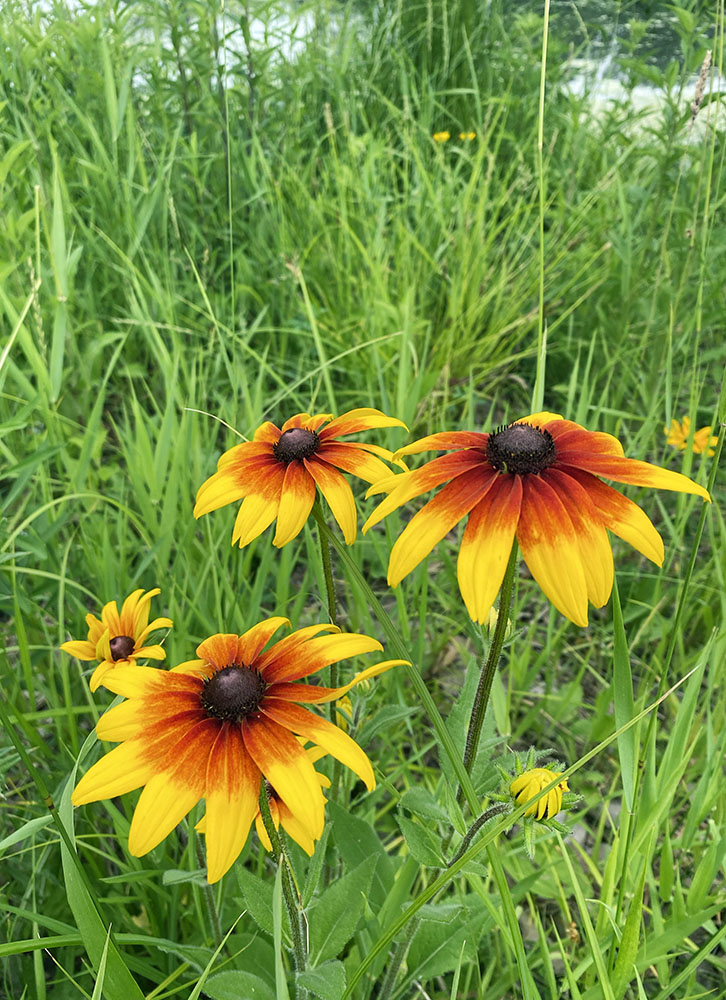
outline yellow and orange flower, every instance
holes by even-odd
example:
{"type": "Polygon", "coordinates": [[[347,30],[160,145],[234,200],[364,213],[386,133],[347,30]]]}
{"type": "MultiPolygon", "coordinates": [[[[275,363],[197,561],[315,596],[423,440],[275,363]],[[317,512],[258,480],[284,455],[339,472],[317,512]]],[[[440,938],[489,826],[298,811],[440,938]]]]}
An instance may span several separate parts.
{"type": "MultiPolygon", "coordinates": [[[[314,852],[314,839],[300,821],[291,811],[279,796],[274,788],[268,783],[266,788],[271,815],[276,829],[281,825],[286,831],[301,847],[311,857],[314,852]]],[[[272,851],[272,845],[264,825],[259,807],[255,817],[255,825],[258,836],[266,850],[272,851]]],[[[307,748],[306,753],[313,764],[326,754],[319,746],[307,748]]],[[[326,789],[330,787],[330,779],[322,773],[315,771],[316,776],[321,788],[326,789]]]]}
{"type": "Polygon", "coordinates": [[[322,624],[300,629],[264,649],[275,632],[290,621],[277,616],[257,624],[242,635],[216,633],[197,647],[197,658],[165,671],[137,666],[117,667],[105,681],[110,690],[129,699],[105,713],[95,728],[100,739],[122,742],[83,775],[71,798],[75,805],[113,797],[143,786],[130,827],[129,852],[141,857],[160,843],[203,796],[206,802],[205,825],[209,882],[216,882],[230,868],[242,849],[258,807],[261,777],[268,781],[281,802],[312,841],[322,836],[325,800],[313,763],[296,736],[309,740],[351,768],[371,790],[376,785],[372,767],[364,751],[339,727],[295,703],[318,704],[333,701],[360,682],[404,661],[381,662],[357,674],[350,683],[336,689],[296,683],[316,671],[351,656],[383,649],[377,640],[361,634],[342,634],[334,625],[322,624]]]}
{"type": "MultiPolygon", "coordinates": [[[[513,779],[510,785],[510,792],[519,806],[524,805],[540,793],[543,789],[561,776],[561,772],[559,773],[547,768],[536,767],[525,771],[513,779]]],[[[563,793],[569,790],[567,780],[563,779],[546,794],[540,798],[524,812],[525,817],[533,816],[538,820],[553,819],[562,808],[563,793]]]]}
{"type": "Polygon", "coordinates": [[[447,483],[410,521],[391,550],[387,582],[395,587],[464,516],[469,515],[458,556],[457,575],[461,593],[472,620],[484,623],[501,586],[515,536],[534,579],[561,613],[581,627],[588,624],[588,600],[598,608],[608,601],[613,584],[613,559],[606,528],[618,535],[659,566],[665,557],[662,539],[645,513],[634,503],[601,481],[600,475],[619,482],[697,494],[710,502],[708,491],[681,474],[625,457],[620,441],[608,434],[592,432],[556,414],[542,411],[488,434],[467,431],[435,433],[397,451],[396,456],[431,450],[452,451],[413,471],[386,478],[372,487],[367,494],[389,493],[365,523],[363,531],[414,497],[447,483]]]}
{"type": "Polygon", "coordinates": [[[198,491],[194,511],[195,518],[242,499],[233,532],[233,541],[244,547],[278,519],[273,544],[280,548],[297,536],[310,514],[318,489],[326,499],[347,543],[352,545],[357,533],[357,515],[352,491],[340,470],[372,483],[391,473],[379,458],[392,462],[392,452],[368,443],[341,441],[341,437],[378,427],[407,426],[373,408],[359,408],[335,418],[330,414],[296,414],[279,427],[267,421],[257,429],[252,440],[235,446],[220,456],[217,472],[204,482],[198,491]]]}
{"type": "Polygon", "coordinates": [[[126,598],[119,613],[116,601],[111,601],[102,608],[100,620],[90,613],[85,617],[89,629],[87,640],[72,640],[63,643],[60,648],[71,655],[85,661],[96,660],[100,661],[90,678],[89,685],[92,692],[105,682],[109,672],[120,665],[134,665],[139,658],[162,660],[167,655],[161,645],[144,646],[146,639],[155,630],[172,627],[173,623],[168,617],[160,617],[148,623],[150,601],[152,597],[160,593],[160,589],[156,588],[144,593],[143,589],[136,590],[126,598]]]}
{"type": "MultiPolygon", "coordinates": [[[[664,432],[667,436],[667,443],[683,451],[687,448],[690,431],[690,420],[689,416],[684,416],[680,424],[676,419],[672,419],[670,430],[664,426],[664,432]]],[[[711,434],[712,426],[705,426],[694,432],[692,449],[695,454],[700,454],[708,450],[708,457],[713,457],[718,438],[711,434]]]]}

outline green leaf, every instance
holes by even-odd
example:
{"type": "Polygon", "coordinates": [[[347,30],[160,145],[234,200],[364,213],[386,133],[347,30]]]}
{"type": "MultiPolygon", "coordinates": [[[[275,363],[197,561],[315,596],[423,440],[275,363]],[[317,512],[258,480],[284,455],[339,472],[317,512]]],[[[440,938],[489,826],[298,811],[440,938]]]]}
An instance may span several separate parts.
{"type": "Polygon", "coordinates": [[[276,995],[273,987],[264,980],[250,972],[242,971],[226,971],[217,974],[209,979],[204,986],[204,993],[212,1000],[266,1000],[275,1000],[276,995]]]}
{"type": "Polygon", "coordinates": [[[617,1000],[622,1000],[628,985],[636,972],[634,965],[638,950],[642,915],[644,886],[650,850],[643,861],[642,872],[637,885],[628,913],[620,942],[612,980],[613,994],[617,1000]]]}
{"type": "Polygon", "coordinates": [[[242,894],[244,904],[252,918],[259,927],[271,936],[274,932],[273,901],[273,886],[264,880],[238,865],[234,869],[242,894]]]}
{"type": "Polygon", "coordinates": [[[362,916],[366,899],[378,858],[374,855],[369,857],[351,872],[330,885],[310,909],[308,917],[310,928],[310,953],[312,961],[316,966],[326,959],[337,958],[354,933],[362,916]]]}
{"type": "MultiPolygon", "coordinates": [[[[105,952],[106,958],[104,985],[104,1000],[144,1000],[143,995],[112,938],[106,943],[110,931],[105,925],[66,845],[61,841],[62,865],[68,903],[94,969],[98,972],[105,952]]],[[[77,763],[72,770],[62,795],[59,810],[60,818],[74,845],[74,817],[71,795],[75,783],[77,763]]],[[[80,761],[88,748],[97,741],[94,732],[86,740],[79,756],[80,761]]]]}
{"type": "Polygon", "coordinates": [[[341,961],[329,961],[318,967],[297,974],[297,981],[298,985],[310,991],[321,1000],[340,1000],[346,985],[345,969],[341,961]]]}
{"type": "Polygon", "coordinates": [[[52,818],[49,814],[28,821],[19,828],[0,841],[0,852],[33,835],[37,832],[52,824],[52,818]]]}
{"type": "Polygon", "coordinates": [[[372,856],[377,857],[378,861],[371,886],[370,897],[372,905],[379,906],[385,901],[394,878],[393,865],[375,831],[369,823],[359,817],[354,816],[335,802],[329,802],[329,814],[332,821],[332,838],[347,868],[354,869],[372,856]]]}
{"type": "Polygon", "coordinates": [[[413,787],[406,790],[401,797],[398,804],[400,808],[404,808],[418,817],[425,820],[440,820],[448,823],[449,817],[447,812],[429,791],[424,788],[413,787]]]}
{"type": "Polygon", "coordinates": [[[396,817],[411,854],[423,866],[442,868],[443,864],[441,855],[439,839],[428,829],[401,814],[396,817]]]}
{"type": "Polygon", "coordinates": [[[436,906],[424,906],[421,910],[422,919],[409,950],[407,961],[410,976],[422,980],[452,972],[460,963],[463,949],[466,961],[474,960],[476,952],[475,942],[480,939],[485,921],[491,925],[492,919],[481,905],[477,907],[477,912],[470,912],[458,902],[436,906]]]}

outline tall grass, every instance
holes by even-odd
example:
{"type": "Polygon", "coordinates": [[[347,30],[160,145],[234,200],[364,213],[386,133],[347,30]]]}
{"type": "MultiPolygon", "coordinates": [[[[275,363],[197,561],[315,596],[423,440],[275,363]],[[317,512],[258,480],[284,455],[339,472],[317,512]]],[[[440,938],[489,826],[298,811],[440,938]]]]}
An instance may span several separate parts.
{"type": "MultiPolygon", "coordinates": [[[[696,426],[723,422],[724,170],[718,95],[706,101],[691,129],[687,86],[709,47],[723,70],[723,16],[684,7],[674,11],[675,67],[657,68],[632,38],[626,72],[655,84],[663,113],[647,117],[625,101],[598,112],[565,84],[586,35],[567,36],[556,11],[550,24],[543,125],[543,282],[540,294],[540,191],[536,156],[543,20],[537,10],[461,1],[296,7],[302,41],[290,52],[287,16],[278,4],[142,3],[31,7],[9,0],[0,10],[0,311],[5,331],[0,349],[2,687],[17,735],[71,830],[90,890],[60,843],[39,790],[10,740],[2,743],[3,963],[0,990],[10,998],[131,997],[168,997],[282,996],[273,877],[253,835],[216,901],[228,941],[221,953],[207,911],[192,821],[140,861],[125,853],[130,797],[71,813],[67,781],[78,760],[93,760],[91,728],[107,703],[58,644],[81,633],[85,613],[140,586],[157,586],[173,622],[167,663],[186,660],[194,643],[215,631],[240,631],[267,614],[287,614],[296,626],[324,617],[322,572],[310,530],[278,552],[266,535],[241,552],[230,548],[231,509],[194,522],[193,494],[235,435],[296,412],[374,405],[405,420],[415,436],[444,427],[489,427],[527,412],[538,369],[545,374],[544,406],[622,439],[627,452],[707,481],[711,459],[667,448],[662,427],[687,412],[696,426]],[[546,367],[536,355],[540,304],[546,333],[546,367]]],[[[477,792],[485,795],[488,755],[536,745],[577,767],[569,782],[583,797],[569,839],[542,833],[532,862],[519,839],[486,829],[473,856],[445,879],[431,848],[463,831],[445,758],[403,674],[386,675],[354,702],[353,732],[375,761],[380,786],[370,797],[349,786],[313,859],[291,848],[310,922],[313,996],[375,998],[393,955],[402,962],[393,997],[724,997],[724,689],[725,531],[717,501],[709,511],[694,568],[686,573],[697,538],[699,508],[690,496],[642,496],[665,540],[666,563],[660,572],[615,539],[618,598],[578,631],[520,577],[507,667],[495,680],[477,792]],[[625,705],[631,721],[674,683],[678,688],[618,738],[625,705]],[[326,847],[340,860],[339,881],[318,882],[326,847]]],[[[473,691],[478,639],[456,596],[454,538],[392,593],[383,582],[396,520],[356,541],[350,555],[385,603],[460,748],[473,691]]],[[[336,563],[346,627],[380,634],[364,590],[336,563]]],[[[380,441],[399,447],[406,436],[394,430],[380,441]]]]}

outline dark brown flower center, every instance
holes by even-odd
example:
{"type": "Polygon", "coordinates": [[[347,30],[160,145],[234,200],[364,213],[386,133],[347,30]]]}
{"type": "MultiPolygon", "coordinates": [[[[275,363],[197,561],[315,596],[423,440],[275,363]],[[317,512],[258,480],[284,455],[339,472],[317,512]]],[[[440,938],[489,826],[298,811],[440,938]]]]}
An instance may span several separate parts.
{"type": "Polygon", "coordinates": [[[311,457],[318,450],[320,439],[316,432],[302,428],[292,428],[282,433],[277,443],[273,447],[273,453],[278,460],[286,464],[296,460],[300,460],[311,457]]]}
{"type": "Polygon", "coordinates": [[[120,635],[111,639],[109,643],[112,657],[114,661],[127,659],[134,650],[135,642],[133,638],[125,635],[120,635]]]}
{"type": "Polygon", "coordinates": [[[550,433],[525,423],[516,423],[503,428],[490,435],[486,450],[487,459],[497,471],[522,475],[539,473],[553,464],[556,459],[555,443],[550,433]]]}
{"type": "Polygon", "coordinates": [[[255,712],[261,703],[267,686],[259,672],[253,668],[233,664],[222,669],[205,680],[201,696],[201,703],[208,715],[228,721],[239,721],[255,712]]]}

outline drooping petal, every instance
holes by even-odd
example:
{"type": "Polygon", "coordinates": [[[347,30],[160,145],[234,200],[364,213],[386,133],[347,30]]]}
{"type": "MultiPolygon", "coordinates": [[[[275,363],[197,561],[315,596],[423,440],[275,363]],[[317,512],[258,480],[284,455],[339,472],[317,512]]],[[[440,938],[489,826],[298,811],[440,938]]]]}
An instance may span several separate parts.
{"type": "MultiPolygon", "coordinates": [[[[310,740],[317,744],[356,773],[366,785],[369,791],[374,790],[376,783],[371,764],[363,750],[340,728],[297,705],[267,697],[260,708],[267,716],[298,735],[310,740]]],[[[272,781],[273,786],[277,789],[277,785],[272,781]]]]}
{"type": "Polygon", "coordinates": [[[594,454],[583,451],[568,451],[563,466],[571,466],[615,481],[634,485],[647,486],[698,495],[710,503],[711,498],[708,492],[701,486],[684,475],[639,460],[594,454]]]}
{"type": "Polygon", "coordinates": [[[258,494],[265,495],[270,489],[274,490],[278,479],[282,480],[284,473],[284,467],[271,453],[234,463],[215,473],[201,485],[197,493],[194,512],[196,518],[245,497],[258,494]]]}
{"type": "Polygon", "coordinates": [[[429,450],[454,450],[470,448],[486,449],[490,435],[486,433],[463,431],[455,431],[451,432],[441,432],[426,436],[412,443],[397,450],[394,455],[398,457],[409,454],[414,454],[429,450]]]}
{"type": "Polygon", "coordinates": [[[488,471],[492,470],[483,453],[477,450],[462,450],[453,454],[441,456],[410,472],[390,476],[374,484],[366,493],[366,497],[386,491],[388,496],[371,514],[362,528],[364,534],[371,526],[408,501],[466,472],[478,468],[488,471]]]}
{"type": "Polygon", "coordinates": [[[523,479],[523,496],[517,535],[524,559],[534,578],[552,603],[569,619],[580,626],[586,626],[588,622],[587,601],[587,587],[578,543],[572,523],[556,492],[538,476],[530,476],[523,479]]]}
{"type": "Polygon", "coordinates": [[[136,642],[139,646],[144,642],[147,636],[153,632],[160,629],[173,627],[173,621],[166,617],[160,617],[155,619],[149,624],[137,633],[134,633],[136,637],[136,642]]]}
{"type": "Polygon", "coordinates": [[[249,496],[244,499],[237,514],[233,531],[232,544],[238,543],[241,549],[265,531],[274,520],[277,514],[284,473],[280,472],[279,491],[258,495],[249,496]]]}
{"type": "Polygon", "coordinates": [[[275,664],[282,661],[296,649],[311,638],[323,632],[339,633],[340,629],[331,623],[323,623],[305,627],[295,631],[274,643],[269,649],[260,655],[256,666],[265,679],[269,680],[269,670],[275,664]]]}
{"type": "Polygon", "coordinates": [[[287,464],[277,515],[277,524],[273,544],[277,547],[282,547],[296,537],[309,517],[316,496],[315,483],[306,469],[307,463],[296,460],[287,464]]]}
{"type": "Polygon", "coordinates": [[[195,519],[243,498],[245,491],[244,487],[240,481],[234,479],[225,472],[214,474],[202,484],[197,492],[193,512],[195,519]]]}
{"type": "Polygon", "coordinates": [[[494,483],[498,474],[482,468],[475,468],[458,476],[446,486],[413,517],[395,543],[391,552],[388,571],[388,584],[394,587],[426,557],[434,547],[476,504],[480,502],[494,483]]]}
{"type": "Polygon", "coordinates": [[[566,510],[574,529],[581,556],[581,561],[586,581],[589,601],[596,607],[603,607],[609,599],[613,587],[614,569],[612,551],[605,527],[588,493],[576,480],[554,466],[546,470],[541,476],[556,492],[566,510]]]}
{"type": "Polygon", "coordinates": [[[586,491],[607,528],[632,546],[657,565],[662,566],[664,558],[664,546],[662,538],[644,511],[636,504],[591,474],[569,467],[566,474],[580,483],[586,491]]]}
{"type": "Polygon", "coordinates": [[[334,419],[320,432],[320,441],[326,441],[334,437],[338,437],[370,429],[384,427],[402,427],[407,430],[407,426],[401,421],[395,418],[388,416],[381,411],[373,408],[358,408],[347,412],[334,419]]]}
{"type": "Polygon", "coordinates": [[[373,677],[377,676],[398,665],[409,665],[410,661],[402,660],[388,660],[370,667],[356,674],[352,681],[342,687],[330,688],[314,685],[295,683],[277,683],[270,686],[266,693],[267,697],[298,702],[311,703],[325,703],[337,700],[358,684],[373,677]]]}
{"type": "MultiPolygon", "coordinates": [[[[260,841],[268,852],[272,852],[272,845],[266,830],[261,814],[258,812],[255,818],[255,828],[260,841]]],[[[280,824],[279,811],[279,807],[277,802],[273,797],[269,801],[269,806],[272,820],[276,829],[278,829],[280,824]]]]}
{"type": "Polygon", "coordinates": [[[239,855],[247,838],[252,821],[257,811],[260,786],[260,772],[246,750],[239,726],[231,723],[223,723],[209,756],[206,779],[206,813],[207,823],[206,834],[208,877],[210,883],[217,882],[231,866],[239,855]]]}
{"type": "Polygon", "coordinates": [[[114,797],[138,788],[147,782],[156,771],[154,755],[149,753],[146,743],[141,740],[130,740],[114,748],[91,767],[81,778],[72,794],[72,802],[76,806],[106,798],[114,797]]]}
{"type": "MultiPolygon", "coordinates": [[[[158,660],[163,660],[166,656],[166,651],[161,645],[155,644],[157,645],[145,646],[137,650],[133,654],[133,658],[141,658],[141,657],[158,660]]],[[[125,661],[116,661],[120,663],[125,661]]]]}
{"type": "Polygon", "coordinates": [[[105,677],[114,669],[114,662],[109,660],[102,660],[94,670],[89,679],[89,688],[93,694],[103,682],[105,677]]]}
{"type": "Polygon", "coordinates": [[[265,666],[257,665],[266,683],[270,684],[298,680],[327,666],[353,656],[377,650],[382,651],[383,647],[378,641],[366,635],[354,633],[341,633],[333,635],[323,636],[311,639],[265,666]]]}
{"type": "MultiPolygon", "coordinates": [[[[343,471],[354,475],[368,482],[373,483],[389,475],[391,470],[378,458],[369,451],[351,442],[340,442],[336,441],[322,445],[316,454],[319,458],[343,471]]],[[[387,454],[392,458],[392,452],[387,454]]]]}
{"type": "Polygon", "coordinates": [[[307,854],[312,857],[315,847],[315,843],[313,839],[302,822],[288,809],[284,802],[280,802],[278,807],[279,811],[279,823],[307,854]]]}
{"type": "Polygon", "coordinates": [[[517,476],[500,475],[488,493],[471,511],[461,544],[457,565],[457,576],[461,594],[471,618],[480,623],[485,621],[501,587],[514,540],[521,507],[522,491],[521,479],[517,476]]]}
{"type": "Polygon", "coordinates": [[[63,643],[60,647],[62,650],[77,658],[86,661],[96,659],[96,654],[95,644],[88,641],[72,640],[63,643]]]}
{"type": "Polygon", "coordinates": [[[241,663],[249,666],[255,663],[264,647],[268,642],[274,633],[284,626],[291,627],[289,618],[277,616],[265,620],[255,625],[238,638],[238,651],[241,663]]]}
{"type": "Polygon", "coordinates": [[[311,459],[304,459],[305,468],[313,479],[328,503],[334,518],[342,530],[346,544],[352,544],[355,540],[357,528],[357,517],[355,503],[351,489],[344,477],[335,469],[314,455],[311,459]]]}
{"type": "Polygon", "coordinates": [[[245,745],[254,762],[275,790],[276,795],[283,800],[294,814],[298,815],[312,833],[320,837],[324,823],[324,800],[312,762],[288,728],[264,714],[252,720],[243,720],[242,733],[245,745]]]}

